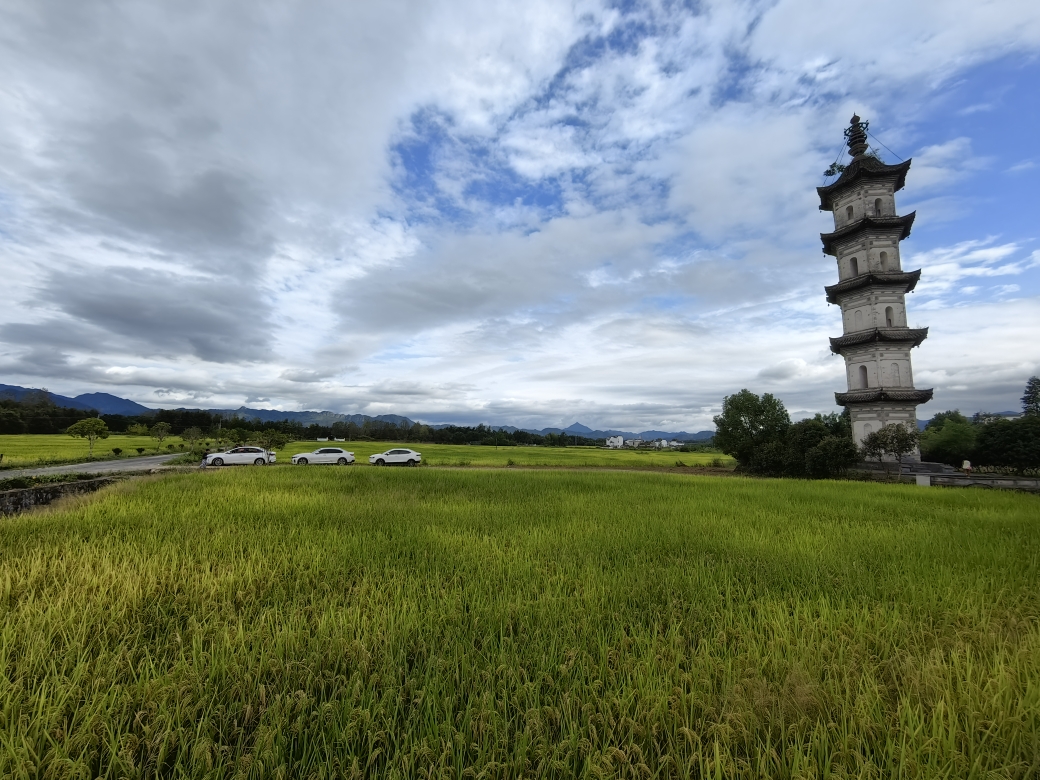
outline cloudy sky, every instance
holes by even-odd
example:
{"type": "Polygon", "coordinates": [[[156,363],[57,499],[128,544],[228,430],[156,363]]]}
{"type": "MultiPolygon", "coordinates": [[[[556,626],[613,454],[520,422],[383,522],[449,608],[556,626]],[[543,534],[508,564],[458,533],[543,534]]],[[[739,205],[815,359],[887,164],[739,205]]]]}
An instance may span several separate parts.
{"type": "Polygon", "coordinates": [[[908,302],[910,324],[932,330],[914,356],[917,387],[935,387],[935,400],[919,412],[1016,409],[1027,377],[1040,372],[1040,146],[1040,5],[1032,0],[836,3],[801,0],[750,2],[445,1],[128,3],[6,0],[0,10],[0,381],[71,394],[103,390],[154,406],[259,407],[405,414],[423,421],[702,430],[725,396],[744,387],[778,394],[795,414],[835,410],[833,392],[844,389],[843,362],[828,351],[827,336],[840,333],[839,311],[826,303],[821,286],[836,281],[835,261],[821,253],[818,235],[833,225],[814,197],[854,110],[869,120],[885,160],[914,157],[899,209],[919,211],[912,236],[903,243],[904,268],[922,267],[923,280],[908,302]]]}

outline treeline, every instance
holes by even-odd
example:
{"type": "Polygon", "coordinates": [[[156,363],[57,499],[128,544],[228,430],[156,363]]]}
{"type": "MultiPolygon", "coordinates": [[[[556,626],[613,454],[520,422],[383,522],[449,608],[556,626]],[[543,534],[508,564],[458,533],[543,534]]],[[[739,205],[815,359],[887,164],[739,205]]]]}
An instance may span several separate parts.
{"type": "Polygon", "coordinates": [[[716,429],[713,445],[736,459],[740,471],[759,475],[810,478],[834,478],[843,476],[862,459],[852,436],[850,416],[847,410],[840,414],[817,415],[813,418],[793,423],[782,401],[767,393],[761,397],[745,389],[724,399],[722,413],[714,418],[716,429]]]}
{"type": "Polygon", "coordinates": [[[1017,419],[1008,419],[982,413],[968,419],[956,409],[935,415],[922,434],[920,446],[923,459],[959,467],[968,460],[975,469],[1022,475],[1035,475],[1040,473],[1040,414],[1027,413],[1017,419]]]}
{"type": "Polygon", "coordinates": [[[18,401],[7,398],[0,398],[0,434],[50,434],[62,432],[79,421],[96,415],[90,411],[56,406],[45,391],[34,391],[25,395],[18,401]]]}
{"type": "Polygon", "coordinates": [[[741,471],[762,475],[817,478],[841,476],[862,460],[899,461],[919,447],[922,460],[961,467],[966,460],[976,469],[1023,475],[1040,475],[1040,377],[1031,377],[1022,397],[1023,415],[1014,419],[981,412],[968,419],[958,410],[940,412],[933,417],[922,432],[892,425],[874,432],[858,447],[853,439],[848,408],[841,414],[818,415],[793,424],[782,402],[769,393],[759,396],[746,389],[724,399],[722,413],[713,419],[716,425],[715,446],[735,458],[741,471]]]}
{"type": "MultiPolygon", "coordinates": [[[[491,446],[589,446],[604,445],[604,440],[571,435],[550,433],[543,435],[517,430],[511,432],[493,429],[487,425],[435,428],[419,423],[398,425],[387,421],[367,420],[362,424],[338,421],[330,425],[304,425],[297,421],[262,421],[250,418],[228,417],[201,410],[158,410],[147,415],[133,416],[105,414],[100,416],[109,432],[147,435],[158,423],[166,424],[170,435],[179,436],[187,430],[196,429],[205,437],[220,441],[244,441],[266,432],[276,432],[291,440],[312,440],[320,438],[337,438],[349,441],[389,441],[415,443],[468,444],[491,446]]],[[[56,406],[44,390],[16,400],[0,399],[0,434],[40,434],[61,433],[79,421],[98,416],[95,412],[56,406]]]]}

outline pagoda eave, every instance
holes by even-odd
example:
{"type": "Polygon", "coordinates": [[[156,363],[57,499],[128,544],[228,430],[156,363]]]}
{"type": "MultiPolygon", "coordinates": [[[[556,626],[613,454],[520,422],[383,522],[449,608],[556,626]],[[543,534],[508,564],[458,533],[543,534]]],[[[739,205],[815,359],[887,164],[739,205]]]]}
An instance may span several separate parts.
{"type": "Polygon", "coordinates": [[[831,233],[820,234],[824,253],[829,255],[836,256],[835,244],[845,241],[864,231],[871,230],[884,230],[899,229],[899,240],[901,241],[910,235],[912,225],[916,215],[916,211],[904,216],[878,217],[865,217],[838,230],[831,233]]]}
{"type": "Polygon", "coordinates": [[[880,387],[855,390],[842,393],[836,391],[835,396],[837,405],[842,406],[882,402],[922,404],[931,400],[933,396],[933,389],[895,388],[880,387]]]}
{"type": "Polygon", "coordinates": [[[908,344],[912,347],[918,346],[927,338],[928,328],[913,329],[907,328],[873,328],[830,338],[831,351],[836,354],[842,354],[843,350],[850,347],[873,343],[908,344]]]}
{"type": "Polygon", "coordinates": [[[821,201],[820,210],[827,211],[833,211],[833,202],[836,195],[854,185],[861,179],[895,179],[893,193],[903,188],[907,172],[911,165],[911,159],[895,165],[888,165],[867,154],[855,159],[849,164],[836,181],[829,185],[816,188],[821,201]]]}
{"type": "Polygon", "coordinates": [[[894,288],[898,288],[899,292],[908,293],[915,288],[921,274],[921,269],[909,272],[899,272],[865,273],[842,281],[834,285],[824,286],[828,302],[834,304],[840,303],[841,296],[871,286],[894,288]]]}

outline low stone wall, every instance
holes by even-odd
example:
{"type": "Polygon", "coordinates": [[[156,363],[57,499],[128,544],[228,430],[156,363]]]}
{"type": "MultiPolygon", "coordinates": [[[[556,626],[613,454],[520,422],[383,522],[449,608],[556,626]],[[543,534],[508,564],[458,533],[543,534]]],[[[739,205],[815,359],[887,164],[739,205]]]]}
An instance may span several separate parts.
{"type": "Polygon", "coordinates": [[[982,475],[974,474],[970,476],[933,475],[928,477],[930,484],[936,486],[959,487],[978,487],[1019,490],[1033,492],[1040,492],[1040,479],[999,475],[982,475]]]}
{"type": "Polygon", "coordinates": [[[0,516],[10,515],[36,507],[46,505],[61,497],[93,492],[117,481],[117,477],[102,477],[98,478],[59,483],[44,484],[31,487],[4,491],[0,491],[0,516]]]}

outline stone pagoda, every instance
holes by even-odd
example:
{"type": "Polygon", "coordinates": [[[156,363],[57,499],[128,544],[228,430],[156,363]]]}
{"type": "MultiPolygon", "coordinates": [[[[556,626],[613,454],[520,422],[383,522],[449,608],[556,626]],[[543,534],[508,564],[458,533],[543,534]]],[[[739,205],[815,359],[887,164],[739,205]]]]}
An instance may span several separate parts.
{"type": "Polygon", "coordinates": [[[817,188],[822,210],[834,213],[834,231],[821,235],[824,253],[836,257],[839,282],[825,288],[828,302],[841,306],[844,335],[830,338],[831,350],[845,359],[848,391],[834,394],[838,404],[850,410],[854,439],[860,444],[868,434],[888,424],[902,423],[916,430],[916,406],[932,399],[933,389],[917,390],[914,385],[910,351],[925,340],[929,330],[908,328],[904,296],[915,288],[922,271],[903,271],[899,243],[909,235],[916,214],[897,215],[894,194],[903,188],[911,160],[889,166],[868,151],[867,136],[868,123],[854,115],[845,133],[852,160],[833,184],[817,188]]]}

